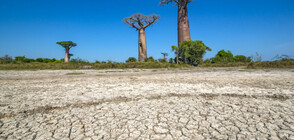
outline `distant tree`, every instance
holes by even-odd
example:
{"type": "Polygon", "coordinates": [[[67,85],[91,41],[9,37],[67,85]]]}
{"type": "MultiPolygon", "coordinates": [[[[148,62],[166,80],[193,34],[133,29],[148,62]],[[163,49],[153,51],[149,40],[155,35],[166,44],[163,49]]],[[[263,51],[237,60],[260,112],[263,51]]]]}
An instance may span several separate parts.
{"type": "Polygon", "coordinates": [[[13,61],[13,63],[24,63],[25,59],[26,59],[25,56],[16,56],[13,61]]]}
{"type": "Polygon", "coordinates": [[[158,61],[159,62],[163,63],[167,61],[164,59],[159,58],[158,61]]]}
{"type": "Polygon", "coordinates": [[[169,61],[169,63],[173,63],[173,58],[170,58],[169,61]]]}
{"type": "Polygon", "coordinates": [[[140,14],[135,14],[127,18],[122,19],[124,20],[122,21],[127,24],[131,27],[137,29],[135,30],[139,31],[139,44],[138,42],[139,58],[138,56],[139,61],[145,61],[143,60],[147,58],[147,47],[146,38],[145,29],[157,21],[161,17],[158,15],[153,15],[147,16],[140,14]]]}
{"type": "Polygon", "coordinates": [[[134,57],[129,57],[126,61],[126,63],[135,62],[137,62],[137,59],[134,57]]]}
{"type": "Polygon", "coordinates": [[[252,58],[251,57],[247,57],[247,62],[252,62],[252,58]]]}
{"type": "Polygon", "coordinates": [[[52,62],[51,59],[47,58],[44,58],[43,61],[43,63],[51,63],[52,62]]]}
{"type": "Polygon", "coordinates": [[[172,51],[174,51],[176,55],[176,60],[175,61],[178,65],[179,63],[179,50],[178,46],[173,45],[172,47],[172,51]]]}
{"type": "Polygon", "coordinates": [[[251,56],[251,60],[255,62],[261,62],[262,61],[262,57],[261,54],[260,54],[256,52],[256,54],[251,56]]]}
{"type": "Polygon", "coordinates": [[[155,62],[155,59],[151,56],[149,57],[144,59],[144,62],[155,62]]]}
{"type": "Polygon", "coordinates": [[[211,51],[211,48],[205,45],[202,41],[198,40],[194,41],[182,41],[184,42],[180,43],[180,47],[172,46],[172,50],[174,50],[176,55],[178,55],[179,61],[184,63],[196,66],[200,64],[203,60],[203,57],[206,52],[207,51],[211,51]]]}
{"type": "Polygon", "coordinates": [[[233,57],[234,61],[237,62],[246,62],[247,61],[247,57],[243,55],[237,55],[233,57]]]}
{"type": "Polygon", "coordinates": [[[25,58],[24,61],[24,63],[31,63],[36,61],[33,59],[25,58]]]}
{"type": "Polygon", "coordinates": [[[69,59],[69,61],[72,56],[75,56],[71,53],[68,54],[69,59]]]}
{"type": "Polygon", "coordinates": [[[212,63],[216,63],[223,62],[225,63],[230,62],[234,62],[234,57],[232,53],[231,52],[231,51],[220,50],[216,55],[213,59],[212,57],[212,63]]]}
{"type": "Polygon", "coordinates": [[[57,42],[55,43],[63,47],[64,47],[65,51],[65,55],[64,62],[67,63],[69,62],[70,58],[69,52],[71,48],[77,46],[77,44],[71,41],[60,41],[62,42],[57,42]]]}
{"type": "Polygon", "coordinates": [[[43,62],[43,58],[37,58],[36,61],[39,62],[43,62]]]}
{"type": "Polygon", "coordinates": [[[238,55],[234,56],[233,60],[234,58],[234,62],[251,62],[251,58],[249,57],[247,57],[243,55],[238,55]]]}
{"type": "Polygon", "coordinates": [[[273,59],[273,60],[280,61],[285,61],[294,60],[288,55],[284,55],[286,54],[282,55],[276,55],[273,59]]]}
{"type": "Polygon", "coordinates": [[[191,40],[190,29],[189,25],[188,14],[187,5],[194,0],[161,0],[160,5],[163,5],[168,4],[174,2],[178,7],[178,46],[180,46],[180,43],[184,41],[188,41],[191,40]]]}
{"type": "Polygon", "coordinates": [[[166,63],[166,56],[168,56],[168,53],[161,53],[164,57],[163,59],[166,63]]]}
{"type": "Polygon", "coordinates": [[[11,56],[6,55],[0,58],[0,63],[2,64],[11,63],[13,60],[11,56]]]}
{"type": "Polygon", "coordinates": [[[202,62],[205,64],[210,64],[211,62],[211,60],[210,59],[206,59],[202,62]]]}

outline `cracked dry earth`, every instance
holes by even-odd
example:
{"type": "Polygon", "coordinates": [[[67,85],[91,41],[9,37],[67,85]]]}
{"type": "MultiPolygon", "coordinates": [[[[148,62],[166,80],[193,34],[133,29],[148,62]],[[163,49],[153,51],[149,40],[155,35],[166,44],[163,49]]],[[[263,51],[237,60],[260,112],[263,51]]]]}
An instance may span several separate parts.
{"type": "Polygon", "coordinates": [[[68,70],[14,71],[0,71],[0,139],[95,139],[198,139],[275,139],[294,139],[294,70],[245,70],[234,68],[224,68],[212,69],[198,68],[187,70],[110,70],[68,70]],[[85,74],[79,75],[66,75],[74,72],[85,74]]]}

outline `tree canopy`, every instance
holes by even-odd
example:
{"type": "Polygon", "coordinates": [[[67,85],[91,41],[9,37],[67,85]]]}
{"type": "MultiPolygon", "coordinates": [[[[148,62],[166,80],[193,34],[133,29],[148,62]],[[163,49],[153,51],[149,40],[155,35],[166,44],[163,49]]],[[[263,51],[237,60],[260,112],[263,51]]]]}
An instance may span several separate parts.
{"type": "Polygon", "coordinates": [[[73,47],[77,46],[77,44],[71,41],[63,41],[59,42],[56,42],[56,44],[58,44],[66,49],[71,49],[73,47]]]}
{"type": "Polygon", "coordinates": [[[129,25],[129,26],[134,28],[138,30],[144,29],[156,22],[157,22],[160,17],[159,15],[153,14],[148,16],[138,13],[139,14],[134,14],[131,16],[123,19],[123,22],[129,25]]]}
{"type": "Polygon", "coordinates": [[[176,52],[174,53],[179,56],[179,61],[184,63],[194,65],[196,66],[200,64],[203,60],[203,56],[205,55],[206,51],[211,51],[211,48],[207,46],[200,40],[195,40],[197,41],[185,41],[181,43],[179,47],[176,46],[172,46],[172,50],[176,52]]]}
{"type": "Polygon", "coordinates": [[[164,56],[168,56],[168,53],[162,53],[164,52],[160,53],[164,56]]]}
{"type": "Polygon", "coordinates": [[[216,57],[211,58],[211,62],[214,63],[222,63],[237,62],[249,62],[253,61],[251,59],[251,57],[247,57],[243,55],[238,55],[234,56],[232,52],[228,50],[229,51],[221,50],[214,56],[216,57]]]}

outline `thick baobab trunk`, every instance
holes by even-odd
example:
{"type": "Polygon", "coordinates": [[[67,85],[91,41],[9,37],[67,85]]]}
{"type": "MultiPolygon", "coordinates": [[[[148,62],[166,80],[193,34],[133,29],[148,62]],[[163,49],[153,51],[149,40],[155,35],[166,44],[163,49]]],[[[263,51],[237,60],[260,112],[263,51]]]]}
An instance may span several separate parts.
{"type": "Polygon", "coordinates": [[[70,62],[69,61],[69,49],[66,49],[64,61],[66,63],[70,62]]]}
{"type": "Polygon", "coordinates": [[[139,32],[139,41],[138,45],[139,57],[139,61],[144,61],[147,57],[147,47],[146,38],[145,29],[140,29],[139,32]]]}
{"type": "Polygon", "coordinates": [[[178,7],[178,44],[179,46],[181,42],[191,40],[191,38],[189,24],[188,16],[187,5],[181,6],[180,4],[178,7]]]}
{"type": "MultiPolygon", "coordinates": [[[[190,30],[188,16],[187,5],[178,5],[178,47],[180,47],[180,44],[181,42],[191,40],[190,30]]],[[[179,53],[177,56],[177,65],[179,62],[179,53]]]]}

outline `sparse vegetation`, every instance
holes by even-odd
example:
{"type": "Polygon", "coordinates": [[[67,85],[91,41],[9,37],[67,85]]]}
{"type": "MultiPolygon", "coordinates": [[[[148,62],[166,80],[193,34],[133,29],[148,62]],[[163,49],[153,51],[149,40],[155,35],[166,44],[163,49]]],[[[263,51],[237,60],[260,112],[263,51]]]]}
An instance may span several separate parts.
{"type": "Polygon", "coordinates": [[[256,62],[251,63],[246,67],[249,68],[253,69],[258,68],[294,68],[294,61],[293,59],[291,60],[284,61],[282,60],[276,61],[272,61],[256,62]]]}
{"type": "Polygon", "coordinates": [[[65,75],[83,75],[85,73],[68,73],[65,75]]]}
{"type": "Polygon", "coordinates": [[[139,62],[121,63],[111,62],[105,63],[107,62],[101,63],[91,63],[86,61],[82,61],[79,60],[74,62],[70,61],[69,63],[62,63],[64,62],[58,63],[52,63],[54,62],[46,63],[35,62],[29,63],[19,63],[1,64],[0,66],[0,70],[37,70],[50,69],[54,70],[59,69],[126,69],[133,68],[144,69],[165,68],[181,68],[183,67],[188,68],[192,68],[192,66],[186,64],[176,65],[178,64],[166,63],[160,63],[156,61],[152,62],[139,62]]]}

